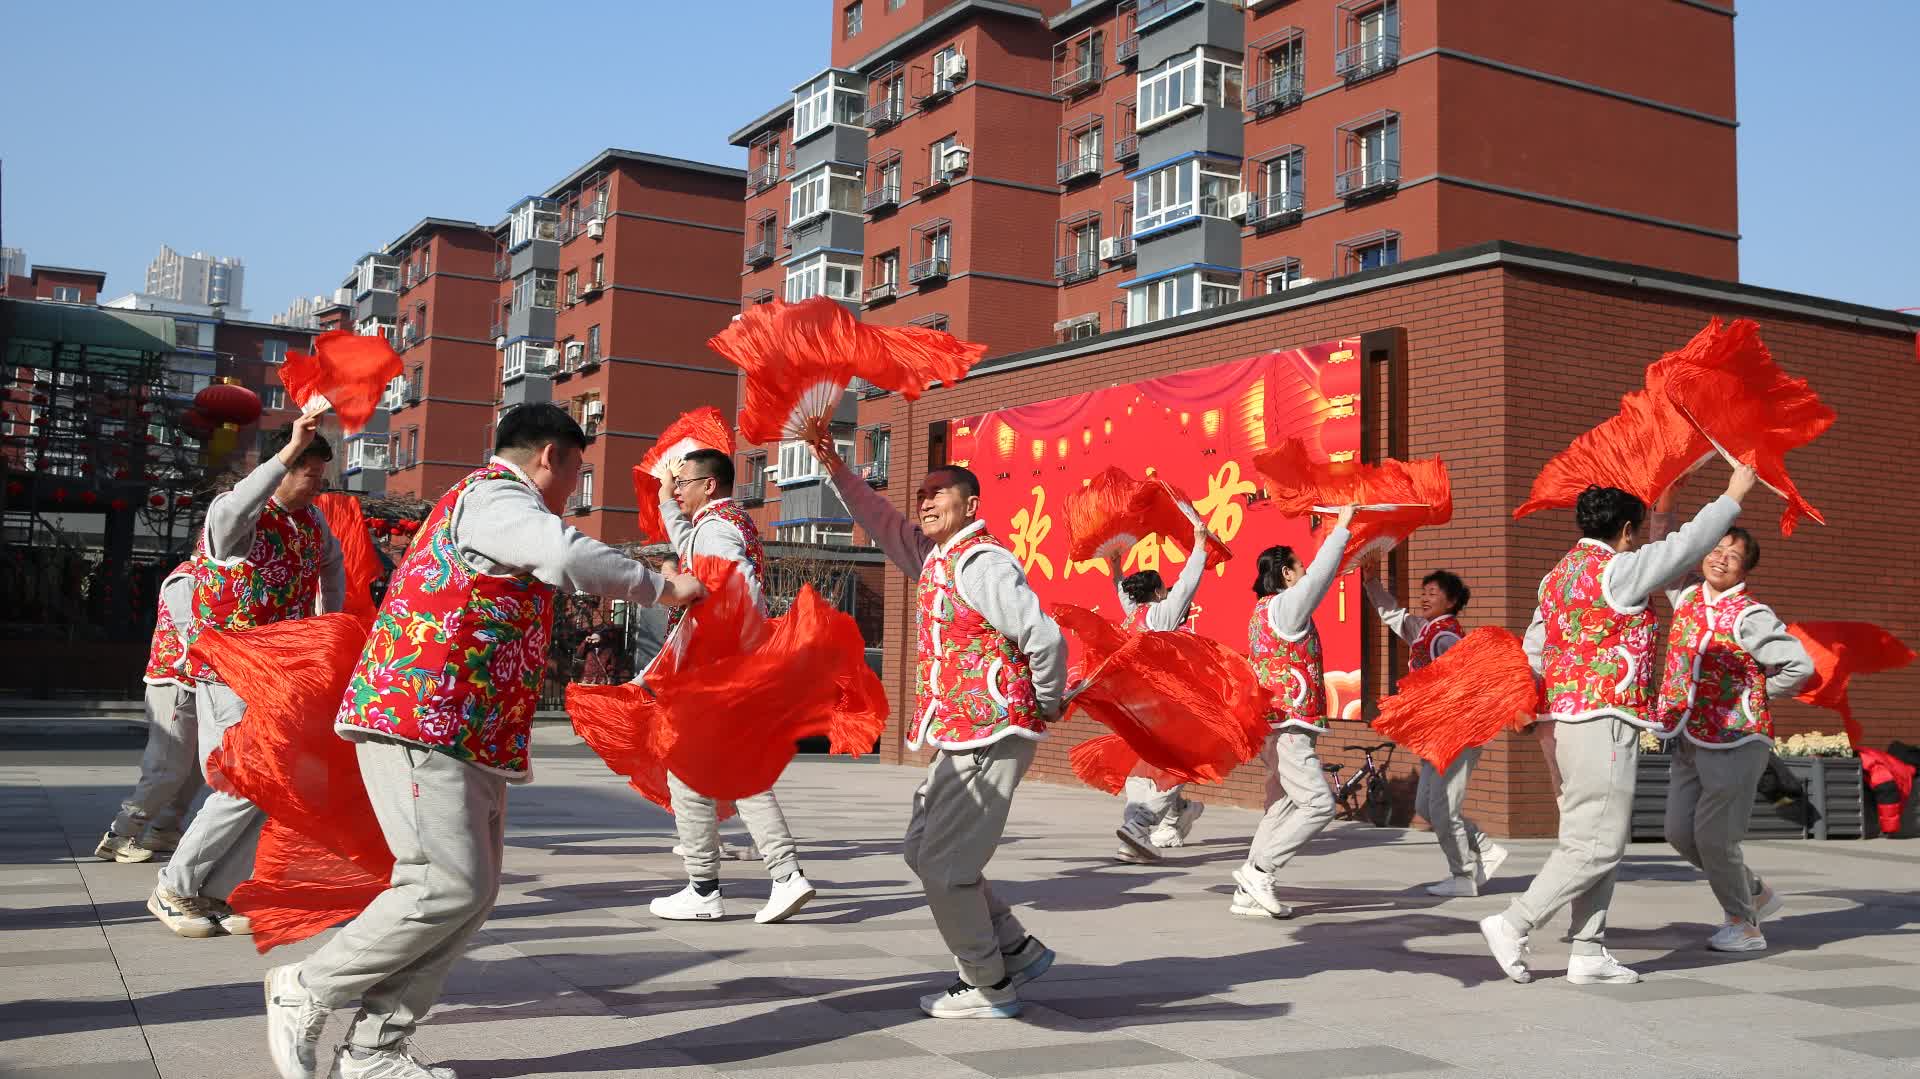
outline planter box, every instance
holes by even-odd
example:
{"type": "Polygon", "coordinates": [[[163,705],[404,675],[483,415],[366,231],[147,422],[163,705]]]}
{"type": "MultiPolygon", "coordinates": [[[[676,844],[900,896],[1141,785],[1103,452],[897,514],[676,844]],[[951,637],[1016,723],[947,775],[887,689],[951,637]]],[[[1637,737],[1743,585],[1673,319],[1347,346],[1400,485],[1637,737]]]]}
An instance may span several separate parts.
{"type": "MultiPolygon", "coordinates": [[[[1865,835],[1867,809],[1864,802],[1860,763],[1857,758],[1808,758],[1784,757],[1783,761],[1806,789],[1806,798],[1780,805],[1756,797],[1746,839],[1812,838],[1817,839],[1859,838],[1865,835]]],[[[1632,813],[1631,836],[1634,840],[1664,841],[1664,819],[1672,757],[1666,754],[1642,754],[1639,759],[1632,813]]]]}

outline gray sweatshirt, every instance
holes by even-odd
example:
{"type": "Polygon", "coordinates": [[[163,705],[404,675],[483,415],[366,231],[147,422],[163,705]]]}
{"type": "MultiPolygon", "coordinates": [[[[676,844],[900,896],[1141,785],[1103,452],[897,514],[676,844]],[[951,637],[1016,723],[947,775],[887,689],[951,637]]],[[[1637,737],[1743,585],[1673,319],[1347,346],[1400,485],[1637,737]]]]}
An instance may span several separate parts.
{"type": "Polygon", "coordinates": [[[1346,528],[1336,527],[1325,536],[1314,559],[1301,579],[1272,598],[1268,604],[1268,623],[1276,634],[1289,641],[1300,640],[1312,625],[1313,613],[1323,601],[1338,577],[1338,571],[1350,533],[1346,528]]]}
{"type": "MultiPolygon", "coordinates": [[[[288,471],[276,456],[263,461],[229,491],[218,496],[208,505],[204,534],[206,552],[215,561],[229,561],[245,557],[251,550],[258,520],[273,498],[275,490],[288,471]]],[[[343,556],[338,543],[322,518],[321,522],[322,544],[319,591],[315,613],[337,612],[343,609],[345,584],[343,556]]]]}
{"type": "MultiPolygon", "coordinates": [[[[1145,626],[1150,631],[1168,632],[1178,630],[1185,622],[1206,567],[1207,548],[1203,538],[1196,537],[1194,547],[1179,576],[1170,588],[1166,599],[1146,605],[1145,626]]],[[[1115,581],[1124,617],[1130,616],[1138,606],[1115,581]]]]}
{"type": "MultiPolygon", "coordinates": [[[[1367,578],[1364,583],[1365,592],[1380,618],[1389,630],[1406,642],[1413,643],[1431,621],[1400,606],[1392,592],[1377,578],[1367,578]]],[[[1432,643],[1432,658],[1437,659],[1462,638],[1452,632],[1443,632],[1436,635],[1432,643]]]]}
{"type": "MultiPolygon", "coordinates": [[[[1644,608],[1653,593],[1688,572],[1720,541],[1742,510],[1739,502],[1723,495],[1701,509],[1692,521],[1671,536],[1653,540],[1628,551],[1614,554],[1602,576],[1603,595],[1611,607],[1619,613],[1632,613],[1644,608]]],[[[1524,640],[1524,648],[1536,676],[1542,675],[1546,629],[1542,609],[1537,605],[1524,640]]],[[[1609,545],[1583,539],[1581,543],[1592,543],[1611,550],[1609,545]]]]}
{"type": "MultiPolygon", "coordinates": [[[[1766,691],[1769,699],[1793,696],[1814,673],[1813,661],[1798,638],[1794,637],[1770,607],[1756,603],[1748,608],[1733,627],[1735,640],[1767,673],[1766,691]]],[[[1676,612],[1690,589],[1700,588],[1709,607],[1726,596],[1745,590],[1745,582],[1724,593],[1714,595],[1696,568],[1666,592],[1670,607],[1676,612]]],[[[1671,513],[1654,513],[1650,521],[1650,537],[1658,539],[1669,530],[1672,518],[1671,513]]]]}
{"type": "MultiPolygon", "coordinates": [[[[1066,644],[1057,626],[1046,614],[1012,554],[988,552],[966,560],[958,571],[956,583],[963,599],[975,608],[1028,658],[1040,713],[1049,720],[1059,717],[1066,683],[1066,644]]],[[[843,465],[835,470],[831,479],[853,516],[909,580],[916,580],[937,546],[880,494],[843,465]]]]}
{"type": "MultiPolygon", "coordinates": [[[[529,576],[563,590],[623,599],[643,605],[653,605],[663,585],[662,578],[645,565],[571,527],[548,508],[530,482],[525,484],[502,479],[478,482],[466,489],[453,511],[452,529],[456,548],[470,570],[492,576],[529,576]]],[[[491,463],[525,474],[510,462],[496,456],[491,463]]]]}
{"type": "MultiPolygon", "coordinates": [[[[739,529],[721,517],[701,511],[696,520],[688,518],[674,501],[670,484],[661,484],[659,506],[672,545],[689,570],[694,554],[723,558],[736,564],[758,608],[764,613],[768,610],[762,584],[749,557],[746,539],[739,529]]],[[[732,499],[716,499],[707,506],[716,507],[732,499]]]]}

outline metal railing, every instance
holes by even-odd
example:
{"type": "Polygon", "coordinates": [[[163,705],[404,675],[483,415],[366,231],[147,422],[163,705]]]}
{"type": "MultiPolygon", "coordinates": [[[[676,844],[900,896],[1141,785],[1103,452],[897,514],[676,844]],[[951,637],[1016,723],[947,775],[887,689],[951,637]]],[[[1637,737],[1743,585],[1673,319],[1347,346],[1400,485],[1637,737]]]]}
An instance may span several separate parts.
{"type": "Polygon", "coordinates": [[[747,180],[749,194],[756,194],[773,186],[779,181],[779,167],[776,162],[769,161],[749,171],[747,180]]]}
{"type": "Polygon", "coordinates": [[[1388,71],[1397,65],[1400,54],[1400,41],[1397,35],[1382,35],[1339,50],[1335,58],[1335,73],[1349,83],[1388,71]]]}
{"type": "Polygon", "coordinates": [[[863,293],[863,303],[870,304],[895,298],[898,293],[898,285],[893,282],[884,282],[868,287],[863,293]]]}
{"type": "Polygon", "coordinates": [[[1101,157],[1096,153],[1081,153],[1059,164],[1057,168],[1058,183],[1065,184],[1074,179],[1092,176],[1097,177],[1101,169],[1101,157]]]}
{"type": "Polygon", "coordinates": [[[1143,27],[1180,9],[1199,3],[1201,0],[1141,0],[1137,10],[1135,27],[1143,27]]]}
{"type": "Polygon", "coordinates": [[[914,263],[909,267],[908,276],[909,283],[917,283],[922,281],[947,278],[949,271],[949,260],[945,258],[928,258],[914,263]]]}
{"type": "Polygon", "coordinates": [[[863,125],[873,131],[883,130],[900,122],[904,117],[904,103],[889,98],[885,98],[870,106],[863,115],[863,125]]]}
{"type": "Polygon", "coordinates": [[[775,298],[773,290],[765,288],[748,291],[743,297],[743,301],[751,306],[770,302],[775,298]]]}
{"type": "Polygon", "coordinates": [[[1290,190],[1251,199],[1249,205],[1248,224],[1272,226],[1284,223],[1289,217],[1297,221],[1304,205],[1303,192],[1296,190],[1290,190]]]}
{"type": "Polygon", "coordinates": [[[1382,159],[1340,172],[1335,179],[1335,195],[1341,198],[1356,198],[1381,192],[1397,186],[1400,178],[1400,162],[1396,159],[1382,159]]]}
{"type": "Polygon", "coordinates": [[[863,212],[872,213],[879,209],[898,205],[900,193],[898,183],[886,184],[866,192],[863,201],[863,212]]]}
{"type": "Polygon", "coordinates": [[[1124,236],[1111,237],[1108,259],[1115,262],[1133,258],[1135,253],[1135,241],[1129,236],[1124,236]]]}
{"type": "Polygon", "coordinates": [[[1117,40],[1115,46],[1115,61],[1116,65],[1124,64],[1135,59],[1137,55],[1139,46],[1139,38],[1137,34],[1131,34],[1117,40]]]}
{"type": "Polygon", "coordinates": [[[1053,93],[1057,95],[1068,95],[1099,84],[1103,74],[1101,60],[1096,57],[1090,57],[1086,60],[1068,71],[1054,77],[1052,81],[1053,93]]]}
{"type": "Polygon", "coordinates": [[[1056,258],[1055,277],[1064,283],[1071,283],[1092,278],[1098,275],[1099,263],[1094,251],[1076,252],[1056,258]]]}
{"type": "Polygon", "coordinates": [[[775,243],[773,238],[770,236],[748,247],[745,254],[745,263],[751,266],[769,262],[773,259],[775,252],[775,243]]]}
{"type": "Polygon", "coordinates": [[[1115,161],[1119,162],[1137,158],[1139,153],[1139,136],[1135,134],[1130,134],[1118,140],[1115,145],[1115,161]]]}
{"type": "Polygon", "coordinates": [[[1268,79],[1248,86],[1245,96],[1248,110],[1259,116],[1299,105],[1304,98],[1304,74],[1300,69],[1289,68],[1278,71],[1268,79]]]}
{"type": "Polygon", "coordinates": [[[753,478],[737,485],[734,496],[737,501],[752,503],[764,501],[766,485],[764,473],[757,473],[753,478]]]}

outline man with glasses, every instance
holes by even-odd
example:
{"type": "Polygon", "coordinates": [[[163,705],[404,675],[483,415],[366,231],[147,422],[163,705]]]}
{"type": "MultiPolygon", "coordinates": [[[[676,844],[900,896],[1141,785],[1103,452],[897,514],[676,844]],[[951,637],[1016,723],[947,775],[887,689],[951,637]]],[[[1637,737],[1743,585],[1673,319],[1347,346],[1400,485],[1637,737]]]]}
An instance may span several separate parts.
{"type": "MultiPolygon", "coordinates": [[[[766,612],[764,551],[752,518],[731,496],[735,472],[730,455],[705,447],[689,453],[674,467],[671,482],[661,487],[660,511],[681,564],[690,572],[695,556],[721,557],[735,564],[761,612],[766,612]]],[[[681,854],[690,882],[680,892],[651,901],[649,909],[655,916],[671,920],[714,920],[724,916],[717,865],[721,855],[717,801],[698,793],[669,773],[668,781],[681,854]]],[[[734,803],[773,880],[768,902],[754,917],[761,924],[779,923],[801,909],[816,893],[798,866],[795,844],[772,789],[734,803]]],[[[680,646],[676,639],[683,616],[677,610],[670,618],[665,652],[680,646]]]]}

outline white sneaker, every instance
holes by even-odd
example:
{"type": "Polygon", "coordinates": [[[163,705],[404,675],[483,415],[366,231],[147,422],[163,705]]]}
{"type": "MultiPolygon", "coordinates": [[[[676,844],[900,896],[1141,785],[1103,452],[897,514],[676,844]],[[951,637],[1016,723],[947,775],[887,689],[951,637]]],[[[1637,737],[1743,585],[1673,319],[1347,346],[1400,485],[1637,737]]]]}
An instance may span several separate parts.
{"type": "Polygon", "coordinates": [[[755,916],[755,922],[762,924],[773,924],[781,922],[800,910],[817,892],[800,871],[796,870],[783,881],[774,881],[766,904],[755,916]]]}
{"type": "Polygon", "coordinates": [[[1621,964],[1610,953],[1603,949],[1600,955],[1573,955],[1569,957],[1567,980],[1573,984],[1633,984],[1641,981],[1640,974],[1621,964]]]}
{"type": "Polygon", "coordinates": [[[1475,886],[1484,886],[1487,881],[1495,875],[1510,855],[1508,849],[1496,844],[1491,844],[1479,852],[1478,864],[1474,876],[1475,886]]]}
{"type": "Polygon", "coordinates": [[[706,896],[700,896],[690,882],[680,891],[668,896],[654,899],[649,904],[649,912],[657,917],[670,920],[717,920],[724,916],[724,910],[721,896],[718,891],[706,896]]]}
{"type": "Polygon", "coordinates": [[[1784,905],[1784,900],[1776,891],[1769,886],[1763,886],[1763,890],[1755,900],[1756,922],[1763,922],[1777,917],[1784,905]]]}
{"type": "Polygon", "coordinates": [[[1016,990],[1045,974],[1057,959],[1056,953],[1029,934],[1017,948],[1002,955],[1010,982],[1009,988],[1016,990]]]}
{"type": "Polygon", "coordinates": [[[980,1019],[1013,1018],[1020,1014],[1022,1006],[1016,991],[1009,982],[999,988],[972,986],[962,979],[958,979],[944,991],[922,997],[919,1003],[923,1012],[932,1018],[953,1019],[980,1019]]]}
{"type": "Polygon", "coordinates": [[[1449,877],[1445,880],[1425,886],[1426,894],[1442,897],[1477,897],[1479,892],[1475,877],[1470,875],[1449,877]]]}
{"type": "Polygon", "coordinates": [[[1149,830],[1130,821],[1116,830],[1116,834],[1123,844],[1136,853],[1143,862],[1158,862],[1163,857],[1153,843],[1149,830]]]}
{"type": "Polygon", "coordinates": [[[147,903],[147,909],[159,920],[179,936],[196,939],[213,937],[221,934],[218,924],[212,914],[211,900],[201,897],[180,896],[157,884],[147,903]]]}
{"type": "Polygon", "coordinates": [[[1280,903],[1281,912],[1277,913],[1270,911],[1252,898],[1243,887],[1236,887],[1230,906],[1230,913],[1237,916],[1265,919],[1283,919],[1291,917],[1293,912],[1288,905],[1280,903]]]}
{"type": "Polygon", "coordinates": [[[95,856],[104,861],[112,861],[125,864],[147,862],[154,858],[156,852],[144,846],[133,837],[117,835],[110,830],[103,835],[94,852],[95,856]]]}
{"type": "Polygon", "coordinates": [[[1528,965],[1530,959],[1528,938],[1516,932],[1500,913],[1481,919],[1478,925],[1491,953],[1503,971],[1514,982],[1524,984],[1533,980],[1528,965]]]}
{"type": "Polygon", "coordinates": [[[356,1057],[347,1045],[341,1045],[334,1057],[332,1079],[458,1079],[452,1068],[429,1065],[419,1059],[410,1042],[403,1041],[394,1047],[368,1051],[364,1056],[356,1057]]]}
{"type": "Polygon", "coordinates": [[[1250,863],[1234,870],[1233,877],[1241,893],[1261,908],[1271,917],[1286,918],[1292,915],[1291,907],[1279,900],[1274,890],[1274,882],[1271,874],[1259,870],[1250,863]]]}
{"type": "Polygon", "coordinates": [[[1709,938],[1708,949],[1720,952],[1757,952],[1767,950],[1767,941],[1758,927],[1742,921],[1732,921],[1722,926],[1709,938]]]}
{"type": "Polygon", "coordinates": [[[317,1045],[329,1013],[299,981],[297,964],[270,968],[265,979],[265,995],[270,1055],[281,1079],[317,1079],[317,1045]]]}
{"type": "Polygon", "coordinates": [[[1205,804],[1190,800],[1182,809],[1172,825],[1163,824],[1156,827],[1150,835],[1150,840],[1154,846],[1165,849],[1182,847],[1205,808],[1205,804]]]}

